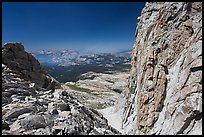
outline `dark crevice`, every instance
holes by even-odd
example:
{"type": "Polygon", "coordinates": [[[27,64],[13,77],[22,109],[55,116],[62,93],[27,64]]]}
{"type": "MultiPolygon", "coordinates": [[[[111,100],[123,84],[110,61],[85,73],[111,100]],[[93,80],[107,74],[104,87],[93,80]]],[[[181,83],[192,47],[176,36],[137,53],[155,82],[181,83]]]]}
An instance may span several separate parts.
{"type": "Polygon", "coordinates": [[[153,81],[153,77],[152,76],[147,79],[148,80],[149,80],[153,81]]]}
{"type": "Polygon", "coordinates": [[[160,64],[164,69],[165,74],[168,75],[168,67],[166,65],[160,64]]]}
{"type": "Polygon", "coordinates": [[[176,133],[178,134],[183,134],[184,130],[188,127],[192,119],[190,118],[191,117],[187,118],[185,123],[181,129],[176,133]]]}
{"type": "Polygon", "coordinates": [[[202,77],[199,83],[200,84],[202,84],[202,77]]]}
{"type": "Polygon", "coordinates": [[[156,54],[157,54],[161,53],[161,49],[159,48],[156,49],[156,54]]]}
{"type": "Polygon", "coordinates": [[[197,121],[201,119],[202,119],[202,112],[201,112],[197,110],[193,111],[193,112],[188,118],[187,117],[184,124],[181,128],[177,133],[178,134],[183,134],[184,130],[187,128],[188,128],[189,125],[193,119],[197,120],[197,121]]]}
{"type": "Polygon", "coordinates": [[[202,71],[202,66],[200,66],[196,67],[190,68],[191,72],[202,71]]]}
{"type": "Polygon", "coordinates": [[[174,20],[176,16],[177,15],[173,15],[169,17],[168,16],[166,23],[170,21],[170,20],[174,20]]]}
{"type": "Polygon", "coordinates": [[[197,121],[202,119],[202,112],[201,112],[197,110],[195,110],[194,113],[194,119],[197,121]]]}
{"type": "Polygon", "coordinates": [[[47,78],[45,78],[44,83],[45,84],[41,87],[43,88],[47,88],[49,84],[49,82],[47,78]]]}
{"type": "Polygon", "coordinates": [[[192,4],[191,3],[187,3],[186,8],[185,6],[185,10],[187,10],[187,12],[190,12],[192,7],[192,4]]]}

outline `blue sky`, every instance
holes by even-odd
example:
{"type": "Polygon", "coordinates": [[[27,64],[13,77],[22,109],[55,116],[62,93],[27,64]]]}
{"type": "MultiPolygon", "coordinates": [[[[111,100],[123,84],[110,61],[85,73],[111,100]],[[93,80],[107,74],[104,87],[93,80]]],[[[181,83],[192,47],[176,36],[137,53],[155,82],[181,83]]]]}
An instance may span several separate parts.
{"type": "Polygon", "coordinates": [[[2,2],[2,45],[7,42],[22,42],[28,52],[45,49],[68,49],[88,51],[97,52],[114,52],[122,50],[131,49],[133,47],[135,28],[136,30],[137,17],[140,16],[142,8],[144,7],[145,2],[2,2]]]}

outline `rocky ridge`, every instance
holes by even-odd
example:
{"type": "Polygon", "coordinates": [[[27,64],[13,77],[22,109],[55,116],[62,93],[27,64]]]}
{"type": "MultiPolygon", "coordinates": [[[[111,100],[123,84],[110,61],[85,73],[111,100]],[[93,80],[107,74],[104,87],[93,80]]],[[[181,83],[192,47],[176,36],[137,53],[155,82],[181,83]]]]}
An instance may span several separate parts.
{"type": "MultiPolygon", "coordinates": [[[[77,98],[72,96],[67,93],[69,92],[59,88],[58,89],[48,88],[42,84],[33,80],[31,75],[30,81],[26,76],[29,76],[29,73],[23,74],[22,75],[21,70],[25,69],[23,61],[27,57],[17,56],[18,55],[28,55],[24,50],[23,46],[18,43],[8,43],[7,46],[2,49],[3,57],[2,61],[6,59],[2,65],[2,134],[5,135],[95,135],[118,134],[122,134],[112,127],[108,125],[107,119],[104,118],[102,114],[93,109],[85,107],[84,105],[77,100],[77,98]],[[5,54],[8,53],[13,52],[15,56],[11,54],[5,54]],[[17,54],[15,52],[17,48],[17,54]],[[18,62],[20,60],[23,62],[18,62]]],[[[47,77],[46,73],[39,73],[45,75],[38,80],[44,83],[43,77],[47,77]]],[[[31,60],[30,68],[34,66],[31,60]]],[[[38,64],[38,70],[43,71],[38,64]]],[[[29,70],[28,66],[26,69],[29,70]]],[[[30,56],[29,58],[34,58],[30,56]]]]}
{"type": "Polygon", "coordinates": [[[129,91],[125,93],[125,100],[123,104],[123,124],[122,124],[125,134],[169,134],[173,135],[178,134],[202,134],[202,2],[147,2],[141,13],[136,30],[134,46],[132,52],[132,56],[131,69],[129,81],[129,91]]]}
{"type": "Polygon", "coordinates": [[[29,53],[28,53],[24,50],[24,46],[20,43],[15,42],[13,43],[6,43],[2,49],[2,63],[12,70],[22,78],[26,80],[28,80],[34,83],[36,88],[41,87],[41,88],[52,89],[60,88],[61,87],[60,83],[53,78],[54,77],[48,76],[48,75],[44,70],[38,60],[37,60],[29,53]]]}

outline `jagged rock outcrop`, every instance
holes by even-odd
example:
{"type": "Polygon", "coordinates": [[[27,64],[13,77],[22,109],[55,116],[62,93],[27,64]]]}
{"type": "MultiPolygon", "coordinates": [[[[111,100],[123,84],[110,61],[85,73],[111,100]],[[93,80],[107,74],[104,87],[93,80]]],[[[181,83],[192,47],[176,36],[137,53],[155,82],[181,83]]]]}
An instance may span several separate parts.
{"type": "Polygon", "coordinates": [[[28,55],[18,43],[13,44],[15,45],[8,45],[2,49],[4,64],[2,64],[2,134],[5,135],[101,135],[122,134],[112,127],[108,125],[107,119],[104,118],[102,114],[93,109],[88,108],[83,105],[74,97],[68,94],[69,91],[66,91],[62,89],[48,90],[47,86],[41,86],[44,84],[38,83],[40,88],[36,88],[34,82],[38,79],[29,74],[34,68],[38,70],[33,71],[40,74],[37,75],[45,74],[39,64],[35,66],[37,62],[33,57],[28,55]],[[28,73],[24,74],[21,73],[21,70],[26,70],[28,73]],[[32,76],[29,78],[26,76],[32,76]],[[28,58],[24,56],[29,56],[28,58]]]}
{"type": "Polygon", "coordinates": [[[54,89],[59,88],[61,87],[59,82],[54,79],[53,77],[49,76],[48,75],[43,69],[39,62],[33,57],[31,53],[27,53],[24,49],[24,46],[20,43],[15,42],[11,43],[6,43],[2,49],[2,63],[6,65],[6,66],[14,71],[22,78],[26,80],[28,80],[36,84],[35,87],[40,87],[48,89],[54,89]]]}
{"type": "Polygon", "coordinates": [[[131,72],[129,82],[129,92],[127,92],[125,96],[126,100],[123,115],[123,127],[126,134],[202,134],[202,2],[147,2],[141,13],[136,30],[134,46],[132,52],[131,72]]]}

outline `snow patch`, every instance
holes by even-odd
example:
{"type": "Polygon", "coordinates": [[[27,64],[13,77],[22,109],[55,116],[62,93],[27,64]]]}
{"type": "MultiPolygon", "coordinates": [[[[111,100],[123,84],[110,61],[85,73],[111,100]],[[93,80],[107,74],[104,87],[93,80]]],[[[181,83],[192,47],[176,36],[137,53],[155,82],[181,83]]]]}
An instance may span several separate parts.
{"type": "Polygon", "coordinates": [[[104,117],[108,120],[108,124],[112,126],[112,127],[116,129],[123,134],[124,130],[123,132],[122,125],[122,118],[120,114],[120,111],[115,111],[115,106],[110,106],[112,107],[104,108],[106,109],[96,110],[103,114],[104,117]]]}

